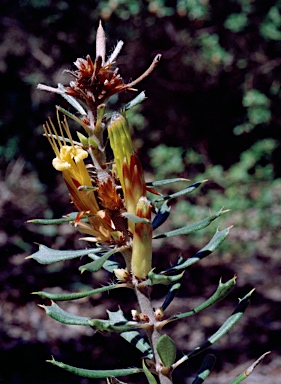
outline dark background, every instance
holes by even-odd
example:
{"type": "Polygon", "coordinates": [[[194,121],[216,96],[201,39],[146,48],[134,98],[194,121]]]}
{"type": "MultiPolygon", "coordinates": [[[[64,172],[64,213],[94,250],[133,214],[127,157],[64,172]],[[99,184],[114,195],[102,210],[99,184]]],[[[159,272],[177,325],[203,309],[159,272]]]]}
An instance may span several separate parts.
{"type": "MultiPolygon", "coordinates": [[[[47,142],[42,136],[42,125],[49,116],[54,116],[54,105],[66,105],[60,98],[35,89],[38,82],[54,86],[59,82],[66,84],[70,79],[62,70],[72,68],[76,57],[95,56],[95,32],[101,17],[107,36],[108,53],[120,39],[126,42],[117,63],[125,83],[135,78],[146,69],[156,54],[161,53],[163,58],[154,73],[137,86],[139,90],[145,90],[148,98],[131,118],[134,129],[134,141],[149,178],[168,173],[172,162],[166,146],[178,149],[184,166],[182,170],[176,168],[172,176],[211,178],[210,182],[188,201],[187,214],[182,220],[191,220],[217,205],[231,206],[232,212],[226,219],[221,219],[220,226],[236,225],[225,246],[186,274],[183,288],[170,311],[181,311],[184,302],[187,310],[212,295],[221,276],[224,280],[238,274],[237,288],[226,300],[193,319],[179,323],[169,330],[180,350],[187,352],[217,330],[237,304],[237,299],[256,286],[253,302],[240,324],[212,349],[218,358],[214,373],[208,382],[229,382],[252,361],[270,349],[272,353],[247,382],[278,383],[281,372],[280,357],[280,249],[281,241],[280,220],[281,172],[280,137],[281,1],[164,1],[94,1],[2,0],[0,22],[0,164],[1,168],[0,195],[1,296],[0,355],[0,382],[11,384],[24,383],[75,383],[88,384],[90,380],[73,376],[44,363],[53,354],[59,361],[85,368],[111,368],[138,365],[140,355],[117,336],[106,337],[81,328],[61,325],[48,318],[37,305],[42,301],[29,293],[49,288],[75,291],[87,286],[99,286],[109,279],[102,272],[94,276],[78,273],[79,261],[46,268],[23,258],[37,250],[36,242],[61,249],[84,247],[70,227],[39,227],[24,223],[32,217],[58,217],[70,211],[68,197],[59,175],[51,166],[52,153],[47,142]],[[164,161],[153,158],[160,143],[164,161]]],[[[105,309],[117,310],[119,304],[128,316],[134,298],[126,291],[120,297],[116,292],[71,304],[68,308],[75,313],[102,318],[106,317],[105,309]]],[[[166,266],[183,250],[186,258],[205,244],[207,237],[199,236],[156,246],[155,259],[166,266]]],[[[180,367],[175,373],[175,383],[190,383],[201,360],[198,356],[191,365],[180,367]]],[[[115,101],[120,106],[133,97],[128,91],[115,101]]],[[[165,291],[161,290],[153,294],[156,303],[161,304],[161,296],[165,291]]],[[[127,379],[131,382],[146,382],[138,376],[127,379]]]]}

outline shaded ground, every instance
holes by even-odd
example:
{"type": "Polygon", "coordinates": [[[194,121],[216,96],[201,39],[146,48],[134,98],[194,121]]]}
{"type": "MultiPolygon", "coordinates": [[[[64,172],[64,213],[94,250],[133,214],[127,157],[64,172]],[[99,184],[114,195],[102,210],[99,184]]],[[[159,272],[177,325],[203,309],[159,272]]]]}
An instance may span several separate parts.
{"type": "MultiPolygon", "coordinates": [[[[94,333],[90,328],[63,325],[47,317],[42,309],[36,305],[43,302],[29,293],[43,289],[60,291],[58,284],[65,290],[76,291],[91,284],[91,276],[86,274],[80,275],[77,270],[80,262],[69,262],[63,269],[61,265],[46,268],[23,258],[29,253],[20,251],[19,244],[15,245],[15,236],[21,237],[32,244],[32,235],[16,212],[11,211],[15,225],[17,223],[18,231],[7,238],[2,254],[0,280],[3,288],[0,294],[1,306],[1,326],[0,330],[1,350],[0,354],[1,368],[0,380],[6,384],[68,383],[87,384],[90,380],[76,377],[46,364],[45,360],[53,355],[60,361],[86,368],[111,368],[122,367],[139,365],[139,354],[129,345],[117,336],[109,337],[94,333]]],[[[252,302],[245,315],[232,331],[210,349],[217,357],[217,363],[213,374],[207,382],[211,384],[227,383],[263,353],[269,350],[273,351],[248,379],[248,383],[280,384],[281,363],[280,352],[280,331],[281,327],[280,312],[281,295],[280,284],[280,254],[278,250],[267,255],[257,253],[247,260],[242,255],[224,256],[217,252],[191,268],[186,274],[183,287],[167,312],[169,314],[193,308],[214,292],[221,276],[224,281],[238,274],[237,286],[227,298],[216,306],[186,320],[174,324],[167,329],[176,342],[179,349],[186,352],[195,347],[216,331],[237,305],[237,297],[243,297],[251,288],[257,287],[252,302]]],[[[124,311],[129,316],[133,295],[125,289],[121,294],[117,292],[95,296],[88,300],[80,300],[62,305],[62,307],[75,314],[102,318],[106,318],[106,309],[117,310],[119,304],[124,311]]],[[[194,358],[194,365],[184,365],[175,372],[175,383],[192,383],[192,376],[199,367],[202,357],[194,358]]],[[[100,272],[94,276],[93,286],[97,287],[107,282],[105,273],[100,272]]],[[[156,306],[161,304],[165,289],[152,293],[156,306]]],[[[180,251],[171,246],[165,246],[165,251],[173,260],[180,251]]],[[[162,245],[158,244],[156,255],[162,265],[162,245]]],[[[69,238],[68,227],[61,226],[59,235],[64,234],[69,238]]],[[[129,382],[145,382],[140,375],[129,382]]],[[[230,245],[237,240],[235,232],[230,237],[230,245]]],[[[185,251],[183,256],[188,256],[189,251],[185,251]]]]}

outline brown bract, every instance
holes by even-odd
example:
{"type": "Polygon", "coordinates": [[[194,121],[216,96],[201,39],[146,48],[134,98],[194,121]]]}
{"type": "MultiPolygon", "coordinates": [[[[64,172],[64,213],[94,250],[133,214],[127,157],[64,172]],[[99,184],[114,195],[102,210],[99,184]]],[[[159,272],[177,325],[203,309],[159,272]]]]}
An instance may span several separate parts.
{"type": "MultiPolygon", "coordinates": [[[[161,54],[156,55],[150,66],[136,79],[127,84],[124,83],[118,68],[113,68],[117,58],[123,46],[123,42],[119,40],[113,52],[107,60],[105,60],[106,52],[106,40],[104,31],[101,22],[100,23],[97,31],[96,42],[96,57],[94,61],[88,54],[85,58],[78,58],[74,63],[76,70],[66,70],[74,79],[67,87],[60,84],[55,88],[41,84],[38,85],[38,89],[56,93],[68,95],[81,102],[87,106],[87,112],[82,113],[82,122],[95,130],[95,126],[97,121],[97,109],[102,105],[112,96],[124,90],[135,90],[133,87],[151,73],[159,62],[161,57],[161,54]]],[[[81,114],[81,108],[77,109],[81,114]]]]}
{"type": "Polygon", "coordinates": [[[86,104],[91,111],[95,110],[99,105],[104,103],[109,97],[126,89],[128,89],[128,85],[124,84],[118,68],[112,69],[113,62],[102,65],[102,57],[98,56],[94,63],[89,55],[88,55],[86,59],[78,58],[74,63],[78,70],[73,71],[67,70],[66,72],[70,73],[75,79],[74,81],[70,82],[70,86],[65,87],[65,93],[72,96],[86,104]]]}

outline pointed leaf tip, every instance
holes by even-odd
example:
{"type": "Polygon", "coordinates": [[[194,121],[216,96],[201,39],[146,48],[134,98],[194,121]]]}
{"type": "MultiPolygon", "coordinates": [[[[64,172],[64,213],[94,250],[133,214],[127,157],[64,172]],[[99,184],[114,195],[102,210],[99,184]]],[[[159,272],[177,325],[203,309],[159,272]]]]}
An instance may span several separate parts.
{"type": "Polygon", "coordinates": [[[58,367],[80,376],[92,379],[106,379],[109,377],[114,377],[125,376],[133,374],[142,372],[142,369],[138,368],[112,369],[114,370],[92,370],[74,367],[57,361],[53,358],[52,360],[48,360],[46,361],[58,367]]]}
{"type": "Polygon", "coordinates": [[[153,375],[152,374],[147,367],[144,360],[143,358],[142,363],[143,370],[145,374],[149,384],[157,384],[157,382],[153,375]]]}

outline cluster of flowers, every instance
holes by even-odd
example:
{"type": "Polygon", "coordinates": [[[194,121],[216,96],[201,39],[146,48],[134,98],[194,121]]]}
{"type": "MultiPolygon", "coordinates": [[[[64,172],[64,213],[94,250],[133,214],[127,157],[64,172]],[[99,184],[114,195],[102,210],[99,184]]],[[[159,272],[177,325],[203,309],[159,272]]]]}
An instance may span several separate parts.
{"type": "MultiPolygon", "coordinates": [[[[148,273],[151,269],[152,247],[151,203],[146,196],[147,189],[141,164],[134,151],[127,120],[124,111],[113,113],[109,121],[105,115],[106,101],[113,95],[125,90],[135,90],[131,88],[140,81],[152,71],[159,61],[160,55],[156,56],[151,65],[139,78],[125,85],[117,67],[114,69],[115,60],[121,50],[123,43],[119,42],[109,59],[105,61],[105,35],[100,23],[97,33],[95,62],[88,56],[84,59],[79,57],[74,64],[78,68],[74,71],[68,71],[74,79],[67,87],[59,84],[58,88],[54,88],[40,84],[38,88],[43,90],[59,93],[71,103],[81,113],[79,117],[66,113],[76,120],[85,131],[86,135],[78,133],[79,142],[73,140],[65,115],[62,120],[58,109],[57,115],[58,129],[50,119],[44,126],[45,134],[49,141],[56,156],[53,160],[53,165],[56,170],[61,171],[72,201],[78,211],[74,224],[82,232],[87,235],[84,239],[98,244],[105,247],[118,247],[125,256],[126,266],[126,276],[133,276],[140,280],[146,278],[148,273]],[[108,163],[105,154],[104,137],[108,137],[115,161],[108,163]]],[[[66,112],[60,107],[60,111],[66,112]]]]}

